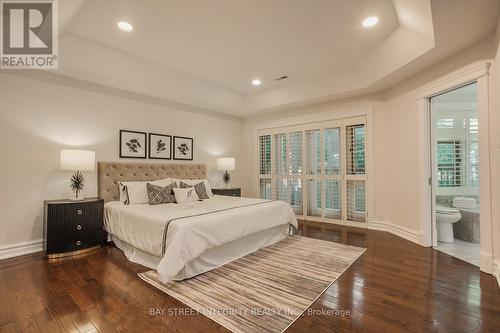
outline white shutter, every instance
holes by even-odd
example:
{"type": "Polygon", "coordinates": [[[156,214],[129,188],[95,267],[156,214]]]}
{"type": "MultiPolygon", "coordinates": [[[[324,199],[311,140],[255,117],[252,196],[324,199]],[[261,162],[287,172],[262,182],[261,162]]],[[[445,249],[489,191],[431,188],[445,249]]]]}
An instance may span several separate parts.
{"type": "Polygon", "coordinates": [[[319,129],[316,130],[310,130],[306,131],[306,140],[307,164],[306,173],[310,175],[321,175],[321,133],[319,129]]]}
{"type": "Polygon", "coordinates": [[[479,186],[479,146],[478,141],[472,141],[471,143],[470,141],[469,154],[469,180],[470,186],[475,187],[479,186]]]}
{"type": "Polygon", "coordinates": [[[340,128],[329,128],[324,130],[324,152],[325,174],[329,175],[336,175],[340,174],[340,167],[341,169],[340,160],[340,128]]]}
{"type": "Polygon", "coordinates": [[[302,132],[301,131],[297,132],[293,132],[289,134],[289,149],[288,149],[290,157],[289,168],[289,174],[294,175],[298,175],[303,173],[303,167],[302,144],[302,132]]]}
{"type": "Polygon", "coordinates": [[[352,125],[346,126],[346,173],[352,175],[361,174],[365,173],[365,124],[359,124],[357,125],[352,125]]]}
{"type": "Polygon", "coordinates": [[[264,136],[259,136],[259,170],[260,174],[271,174],[271,136],[269,135],[262,135],[264,136]]]}
{"type": "Polygon", "coordinates": [[[284,178],[279,178],[281,179],[276,179],[275,192],[276,200],[281,200],[287,202],[289,202],[288,197],[288,192],[289,194],[288,187],[288,180],[284,178]]]}
{"type": "Polygon", "coordinates": [[[353,221],[358,221],[362,222],[366,221],[366,214],[365,191],[365,181],[349,180],[347,182],[347,219],[353,221]]]}
{"type": "Polygon", "coordinates": [[[438,141],[437,146],[437,162],[438,166],[437,177],[438,187],[447,188],[459,187],[464,186],[464,162],[465,164],[464,155],[463,142],[458,140],[449,140],[447,141],[438,141]]]}
{"type": "Polygon", "coordinates": [[[285,174],[287,170],[287,134],[276,134],[274,137],[274,157],[275,173],[279,175],[285,174]]]}
{"type": "Polygon", "coordinates": [[[302,179],[291,179],[293,180],[289,180],[290,196],[290,200],[289,202],[292,207],[296,215],[302,215],[303,213],[303,202],[302,183],[302,179]]]}
{"type": "Polygon", "coordinates": [[[300,218],[323,221],[366,221],[365,187],[366,183],[365,166],[366,132],[366,117],[357,117],[347,119],[264,130],[259,133],[260,173],[258,177],[258,190],[261,198],[287,201],[300,218]]]}
{"type": "Polygon", "coordinates": [[[325,180],[325,217],[333,219],[342,219],[341,202],[341,182],[338,180],[325,180]]]}
{"type": "Polygon", "coordinates": [[[309,216],[322,217],[322,209],[321,186],[321,181],[317,180],[307,180],[308,199],[307,214],[309,216]]]}
{"type": "Polygon", "coordinates": [[[266,199],[270,200],[272,199],[272,195],[271,178],[261,178],[259,181],[259,186],[260,198],[262,199],[266,199]]]}

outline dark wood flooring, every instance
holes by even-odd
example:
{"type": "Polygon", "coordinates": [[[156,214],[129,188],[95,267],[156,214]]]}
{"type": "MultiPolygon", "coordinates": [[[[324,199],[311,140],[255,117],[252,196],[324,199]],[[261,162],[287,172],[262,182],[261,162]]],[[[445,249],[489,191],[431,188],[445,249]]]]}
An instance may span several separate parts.
{"type": "MultiPolygon", "coordinates": [[[[500,332],[500,291],[493,276],[479,272],[477,267],[430,248],[424,248],[384,232],[327,225],[311,222],[302,222],[301,229],[302,235],[368,248],[367,252],[359,258],[286,332],[500,332]]],[[[109,246],[94,254],[80,259],[57,264],[49,264],[38,254],[0,261],[0,332],[228,332],[224,328],[202,315],[194,313],[181,303],[147,284],[138,277],[136,273],[148,270],[141,266],[128,262],[119,249],[109,246]],[[152,310],[165,310],[164,315],[151,315],[152,310]]]]}

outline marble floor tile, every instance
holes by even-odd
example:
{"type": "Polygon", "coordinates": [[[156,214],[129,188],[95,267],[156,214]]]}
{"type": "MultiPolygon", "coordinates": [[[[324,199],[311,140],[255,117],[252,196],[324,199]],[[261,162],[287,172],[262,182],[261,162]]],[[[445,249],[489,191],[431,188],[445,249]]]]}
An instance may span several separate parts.
{"type": "Polygon", "coordinates": [[[480,244],[467,242],[461,240],[455,239],[454,243],[448,243],[438,242],[438,246],[433,248],[445,253],[458,258],[474,265],[479,266],[480,262],[480,244]]]}

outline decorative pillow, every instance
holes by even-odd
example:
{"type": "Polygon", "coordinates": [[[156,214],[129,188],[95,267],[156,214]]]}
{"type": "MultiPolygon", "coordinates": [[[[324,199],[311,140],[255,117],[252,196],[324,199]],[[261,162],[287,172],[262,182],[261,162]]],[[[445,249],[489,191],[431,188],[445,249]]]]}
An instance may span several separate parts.
{"type": "Polygon", "coordinates": [[[207,192],[204,182],[200,182],[194,185],[190,185],[182,181],[180,183],[180,188],[189,188],[194,187],[195,190],[200,200],[201,199],[209,199],[210,197],[207,192]]]}
{"type": "Polygon", "coordinates": [[[189,187],[191,188],[175,188],[173,189],[177,203],[191,202],[200,200],[199,199],[199,198],[194,187],[189,187]]]}
{"type": "Polygon", "coordinates": [[[119,182],[120,196],[120,201],[126,205],[139,204],[145,204],[149,203],[149,198],[148,196],[146,184],[149,183],[153,185],[166,186],[172,183],[171,178],[161,179],[163,180],[151,181],[145,181],[119,182]]]}
{"type": "Polygon", "coordinates": [[[179,185],[181,181],[187,184],[188,185],[193,186],[201,182],[203,182],[205,186],[206,190],[207,193],[209,197],[212,197],[213,195],[211,188],[210,181],[209,183],[208,179],[180,179],[172,178],[172,181],[176,181],[179,185]]]}
{"type": "Polygon", "coordinates": [[[150,205],[154,205],[170,203],[175,203],[176,201],[175,196],[173,190],[177,185],[174,181],[172,184],[162,187],[163,186],[153,185],[147,182],[147,192],[149,199],[150,205]]]}

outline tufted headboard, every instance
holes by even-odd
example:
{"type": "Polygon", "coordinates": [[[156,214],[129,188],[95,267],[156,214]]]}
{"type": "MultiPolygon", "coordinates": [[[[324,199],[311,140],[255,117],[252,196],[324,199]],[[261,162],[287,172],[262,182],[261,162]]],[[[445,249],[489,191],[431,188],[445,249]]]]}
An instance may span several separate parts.
{"type": "Polygon", "coordinates": [[[158,164],[136,163],[110,162],[98,162],[98,196],[106,202],[119,200],[119,191],[118,182],[125,181],[138,181],[157,180],[170,177],[184,179],[197,179],[206,178],[206,166],[202,164],[158,164]]]}

